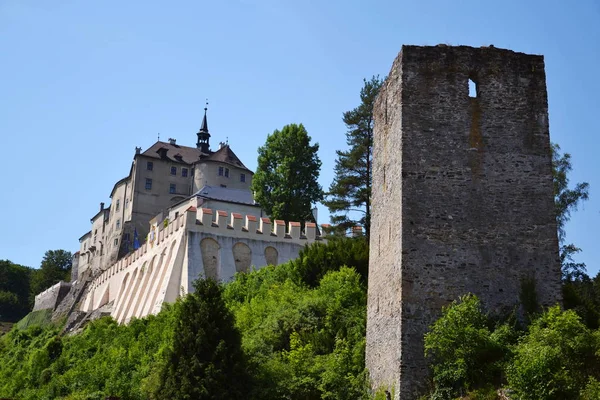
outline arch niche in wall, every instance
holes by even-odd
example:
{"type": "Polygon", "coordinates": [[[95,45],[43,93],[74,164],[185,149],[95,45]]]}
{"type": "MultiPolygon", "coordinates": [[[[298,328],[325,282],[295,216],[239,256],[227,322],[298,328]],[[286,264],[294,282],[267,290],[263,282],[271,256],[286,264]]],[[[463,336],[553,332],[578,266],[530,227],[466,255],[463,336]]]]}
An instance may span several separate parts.
{"type": "Polygon", "coordinates": [[[248,272],[250,268],[252,259],[252,252],[250,248],[246,243],[239,242],[234,245],[232,250],[236,268],[236,272],[248,272]]]}
{"type": "Polygon", "coordinates": [[[220,263],[220,247],[217,241],[211,238],[204,238],[200,244],[204,269],[205,277],[210,278],[217,280],[219,278],[218,274],[220,263]]]}
{"type": "Polygon", "coordinates": [[[265,259],[268,265],[278,265],[278,250],[271,246],[269,246],[265,248],[265,259]]]}

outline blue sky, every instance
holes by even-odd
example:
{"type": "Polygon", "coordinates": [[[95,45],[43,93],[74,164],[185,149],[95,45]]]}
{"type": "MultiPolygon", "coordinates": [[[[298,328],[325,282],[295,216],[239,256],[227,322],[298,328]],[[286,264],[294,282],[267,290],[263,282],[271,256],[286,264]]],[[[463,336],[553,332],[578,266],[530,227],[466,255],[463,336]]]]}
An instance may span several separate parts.
{"type": "MultiPolygon", "coordinates": [[[[600,2],[596,1],[405,1],[286,1],[282,0],[186,1],[163,2],[155,1],[66,1],[0,0],[0,133],[4,147],[0,161],[0,209],[4,212],[0,235],[0,258],[37,268],[46,249],[78,250],[78,238],[90,228],[89,218],[97,212],[100,201],[108,202],[113,184],[128,173],[136,145],[147,149],[157,139],[177,138],[178,143],[194,146],[206,97],[209,101],[209,123],[213,146],[228,139],[232,148],[250,169],[256,168],[256,150],[273,130],[289,123],[303,123],[312,137],[321,144],[319,155],[323,163],[320,182],[325,189],[331,182],[336,149],[345,148],[345,128],[341,120],[342,113],[358,105],[362,78],[387,74],[402,44],[491,45],[545,56],[549,101],[551,138],[573,156],[572,182],[587,181],[591,186],[591,198],[568,224],[568,239],[584,249],[579,258],[593,275],[600,269],[600,198],[598,116],[600,109],[600,2]]],[[[320,207],[320,222],[327,222],[326,208],[320,207]]]]}

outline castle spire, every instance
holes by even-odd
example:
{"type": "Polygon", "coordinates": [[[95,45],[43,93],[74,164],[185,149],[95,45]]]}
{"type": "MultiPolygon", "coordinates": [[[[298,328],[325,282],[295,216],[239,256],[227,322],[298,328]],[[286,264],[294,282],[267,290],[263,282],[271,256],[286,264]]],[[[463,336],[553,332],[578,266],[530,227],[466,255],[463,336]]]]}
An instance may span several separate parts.
{"type": "Polygon", "coordinates": [[[198,137],[197,146],[203,153],[209,153],[210,149],[209,141],[211,136],[208,130],[207,117],[207,113],[208,99],[204,109],[204,115],[201,126],[197,134],[198,137]]]}

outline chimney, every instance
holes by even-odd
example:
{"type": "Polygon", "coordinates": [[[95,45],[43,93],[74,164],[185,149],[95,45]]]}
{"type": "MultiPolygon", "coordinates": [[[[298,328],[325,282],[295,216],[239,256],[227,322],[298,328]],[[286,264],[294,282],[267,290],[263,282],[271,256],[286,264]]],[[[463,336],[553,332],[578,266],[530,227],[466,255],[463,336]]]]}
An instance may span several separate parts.
{"type": "Polygon", "coordinates": [[[138,155],[141,153],[141,147],[135,147],[135,154],[138,155]]]}
{"type": "Polygon", "coordinates": [[[105,204],[106,203],[102,202],[100,204],[100,211],[104,210],[104,206],[105,204]]]}
{"type": "Polygon", "coordinates": [[[176,145],[176,139],[172,138],[169,138],[168,140],[171,145],[176,145]]]}

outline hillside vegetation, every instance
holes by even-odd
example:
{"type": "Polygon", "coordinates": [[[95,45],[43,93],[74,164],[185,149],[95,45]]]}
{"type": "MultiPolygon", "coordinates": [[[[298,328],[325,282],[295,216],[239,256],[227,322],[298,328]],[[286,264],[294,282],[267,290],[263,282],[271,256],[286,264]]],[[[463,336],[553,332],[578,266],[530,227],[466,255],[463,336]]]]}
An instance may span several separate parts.
{"type": "Polygon", "coordinates": [[[304,249],[297,260],[237,276],[234,281],[215,290],[208,284],[197,283],[197,292],[171,305],[166,305],[158,315],[136,320],[125,326],[117,325],[111,318],[103,318],[89,324],[81,334],[61,337],[59,327],[50,325],[14,329],[0,339],[0,397],[27,399],[103,399],[107,396],[117,396],[123,399],[182,398],[188,377],[181,371],[192,370],[207,377],[206,382],[219,382],[215,370],[229,377],[236,365],[243,365],[247,376],[225,382],[219,387],[213,385],[210,392],[198,392],[191,398],[320,399],[347,399],[368,398],[364,360],[366,309],[366,279],[368,248],[364,239],[339,239],[326,245],[318,244],[304,249]],[[229,340],[216,340],[217,333],[231,330],[240,333],[237,345],[234,333],[226,335],[229,340]],[[231,328],[221,324],[232,314],[231,328]],[[236,363],[222,363],[218,361],[228,357],[236,363]],[[215,344],[196,351],[201,343],[215,344]],[[226,309],[218,312],[221,303],[226,309]]]}

